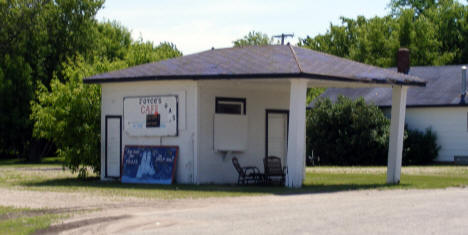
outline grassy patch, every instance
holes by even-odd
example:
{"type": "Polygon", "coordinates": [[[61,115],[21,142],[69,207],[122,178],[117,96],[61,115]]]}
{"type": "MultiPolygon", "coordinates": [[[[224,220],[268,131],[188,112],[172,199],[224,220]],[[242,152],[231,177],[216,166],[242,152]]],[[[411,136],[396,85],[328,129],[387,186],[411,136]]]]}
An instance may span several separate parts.
{"type": "Polygon", "coordinates": [[[0,206],[0,234],[30,234],[38,230],[43,229],[49,227],[51,223],[60,218],[65,216],[62,214],[51,211],[43,210],[34,210],[26,208],[22,208],[6,207],[0,206]]]}
{"type": "Polygon", "coordinates": [[[17,158],[7,159],[0,159],[0,167],[18,168],[27,167],[53,167],[51,166],[57,167],[62,166],[63,161],[64,159],[63,158],[55,157],[44,157],[46,158],[42,158],[40,163],[34,163],[28,162],[24,159],[17,158]]]}
{"type": "Polygon", "coordinates": [[[402,174],[400,184],[396,185],[390,185],[386,184],[386,167],[318,167],[308,168],[304,185],[307,188],[319,187],[353,189],[367,188],[386,189],[394,188],[407,189],[429,189],[453,187],[464,187],[468,186],[468,167],[464,166],[411,166],[402,168],[402,174]]]}
{"type": "MultiPolygon", "coordinates": [[[[193,198],[262,195],[279,195],[332,192],[353,190],[372,189],[428,189],[452,187],[466,187],[468,183],[468,167],[462,166],[438,166],[404,167],[402,171],[401,183],[397,185],[386,185],[386,167],[315,167],[307,168],[303,187],[299,189],[292,189],[275,186],[258,186],[250,185],[246,186],[230,185],[155,185],[123,184],[119,182],[103,182],[96,176],[87,180],[79,180],[76,175],[56,164],[17,164],[11,163],[0,167],[0,188],[12,188],[16,190],[26,190],[88,193],[93,195],[153,198],[160,199],[193,198]]],[[[0,207],[0,234],[27,234],[37,231],[46,231],[50,224],[67,215],[68,211],[50,210],[35,210],[22,208],[0,207]]]]}
{"type": "Polygon", "coordinates": [[[367,189],[427,189],[453,187],[464,187],[468,185],[468,166],[438,166],[404,167],[402,171],[401,183],[397,185],[386,185],[386,167],[317,167],[307,168],[304,186],[300,189],[291,189],[274,186],[261,186],[213,185],[155,185],[123,184],[119,182],[102,182],[96,176],[87,180],[78,180],[76,175],[56,165],[46,165],[42,164],[32,166],[19,164],[0,167],[0,187],[14,187],[15,189],[68,192],[86,192],[106,196],[128,196],[165,199],[182,198],[195,198],[258,195],[312,193],[367,189]]]}

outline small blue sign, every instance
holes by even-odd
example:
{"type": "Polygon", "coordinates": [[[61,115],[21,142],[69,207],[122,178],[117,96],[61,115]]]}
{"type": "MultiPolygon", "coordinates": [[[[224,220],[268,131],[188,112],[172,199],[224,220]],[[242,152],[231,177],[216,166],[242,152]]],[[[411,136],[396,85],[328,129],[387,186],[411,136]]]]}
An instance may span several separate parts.
{"type": "Polygon", "coordinates": [[[123,160],[123,171],[121,179],[122,183],[139,183],[162,184],[171,184],[173,183],[176,166],[176,162],[178,154],[178,146],[125,146],[123,160]]]}

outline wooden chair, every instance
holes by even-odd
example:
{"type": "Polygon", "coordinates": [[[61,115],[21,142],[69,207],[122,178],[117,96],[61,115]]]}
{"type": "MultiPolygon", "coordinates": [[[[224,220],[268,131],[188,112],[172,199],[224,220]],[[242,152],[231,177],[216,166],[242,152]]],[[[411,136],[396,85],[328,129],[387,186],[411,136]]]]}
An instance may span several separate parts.
{"type": "Polygon", "coordinates": [[[272,183],[275,181],[279,181],[280,185],[284,185],[287,168],[285,167],[283,168],[281,164],[281,160],[279,157],[273,156],[269,156],[263,159],[265,171],[264,175],[265,181],[266,184],[272,183]]]}
{"type": "Polygon", "coordinates": [[[258,168],[253,166],[241,167],[238,161],[237,157],[233,157],[232,160],[234,167],[238,173],[238,184],[248,184],[249,182],[258,183],[262,181],[262,174],[261,174],[259,169],[258,168]]]}

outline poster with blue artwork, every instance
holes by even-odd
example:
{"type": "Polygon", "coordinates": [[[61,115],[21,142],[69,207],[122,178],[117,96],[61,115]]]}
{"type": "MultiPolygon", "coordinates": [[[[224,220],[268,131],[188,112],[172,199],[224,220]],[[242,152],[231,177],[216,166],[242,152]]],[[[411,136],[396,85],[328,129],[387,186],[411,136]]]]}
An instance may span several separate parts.
{"type": "Polygon", "coordinates": [[[138,183],[161,184],[173,184],[176,168],[176,164],[178,153],[178,146],[124,146],[123,167],[121,181],[124,183],[138,183]]]}

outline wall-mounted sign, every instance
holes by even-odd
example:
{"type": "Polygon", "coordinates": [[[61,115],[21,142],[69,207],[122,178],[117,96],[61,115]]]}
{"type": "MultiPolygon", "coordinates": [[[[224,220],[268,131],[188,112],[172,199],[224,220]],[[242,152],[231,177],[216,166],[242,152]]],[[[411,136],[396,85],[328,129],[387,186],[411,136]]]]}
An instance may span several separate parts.
{"type": "Polygon", "coordinates": [[[132,136],[177,136],[178,132],[178,98],[174,95],[166,96],[153,96],[131,97],[124,97],[124,128],[127,133],[132,136]]]}
{"type": "Polygon", "coordinates": [[[178,146],[125,146],[123,160],[123,170],[121,180],[124,183],[141,183],[164,184],[173,184],[174,176],[176,169],[176,164],[178,153],[178,146]]]}

